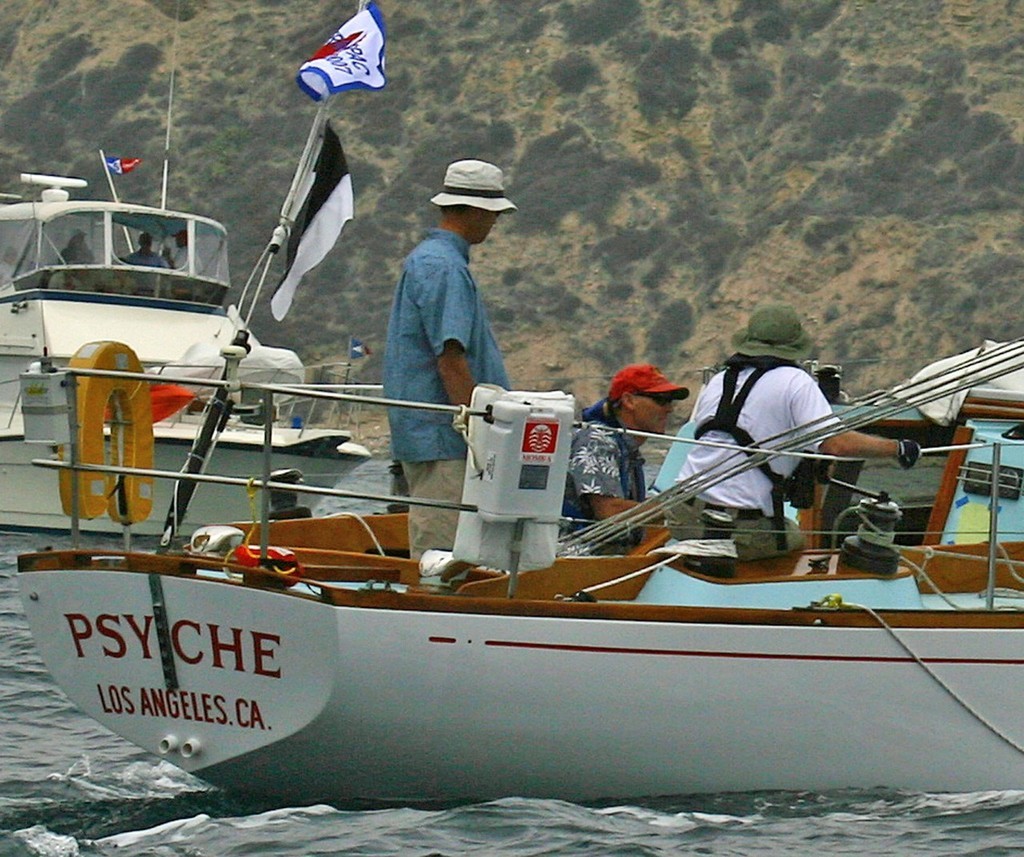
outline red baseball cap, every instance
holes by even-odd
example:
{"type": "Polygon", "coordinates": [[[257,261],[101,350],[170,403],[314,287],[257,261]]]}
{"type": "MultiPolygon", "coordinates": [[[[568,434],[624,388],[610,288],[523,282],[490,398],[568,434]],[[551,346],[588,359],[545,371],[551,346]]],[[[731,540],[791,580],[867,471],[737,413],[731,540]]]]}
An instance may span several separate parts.
{"type": "Polygon", "coordinates": [[[625,393],[654,393],[664,395],[676,400],[683,400],[689,396],[688,388],[673,383],[656,367],[650,364],[632,364],[623,368],[613,377],[609,390],[608,399],[613,402],[618,401],[625,393]]]}

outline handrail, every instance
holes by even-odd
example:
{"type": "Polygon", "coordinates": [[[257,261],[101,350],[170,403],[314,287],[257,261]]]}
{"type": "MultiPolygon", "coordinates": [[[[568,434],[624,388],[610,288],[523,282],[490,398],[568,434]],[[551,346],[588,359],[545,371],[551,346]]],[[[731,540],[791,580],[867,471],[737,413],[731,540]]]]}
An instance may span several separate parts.
{"type": "Polygon", "coordinates": [[[111,377],[129,380],[139,380],[151,383],[175,383],[187,386],[222,388],[234,391],[244,389],[321,399],[368,404],[377,404],[388,407],[399,407],[446,412],[456,415],[466,413],[470,416],[488,416],[488,412],[468,410],[463,406],[421,402],[333,392],[319,389],[315,386],[290,385],[166,375],[149,373],[137,373],[108,370],[64,367],[60,370],[75,375],[94,377],[111,377]]]}
{"type": "MultiPolygon", "coordinates": [[[[476,512],[476,506],[436,500],[358,491],[271,480],[266,451],[262,478],[233,477],[146,468],[132,468],[106,464],[83,464],[76,462],[73,455],[70,462],[34,458],[31,464],[46,468],[148,477],[196,483],[209,483],[253,488],[263,491],[261,520],[265,530],[269,522],[269,491],[279,490],[296,493],[389,503],[401,502],[419,506],[476,512]]],[[[265,418],[273,413],[275,394],[333,401],[354,402],[391,407],[405,407],[467,415],[466,407],[396,400],[378,396],[356,395],[314,385],[296,385],[240,381],[237,377],[216,379],[111,370],[66,367],[62,371],[71,376],[110,377],[154,383],[171,382],[193,387],[224,389],[236,395],[243,390],[260,391],[265,418]]],[[[738,450],[735,445],[652,433],[631,431],[630,434],[672,443],[679,442],[728,447],[732,451],[738,450]]],[[[992,600],[995,581],[994,575],[996,542],[990,538],[988,602],[992,600]]],[[[976,441],[967,444],[938,447],[924,452],[947,452],[957,449],[974,449],[994,444],[976,441]]],[[[835,460],[835,456],[791,450],[790,454],[800,457],[835,460]]],[[[999,451],[994,448],[993,477],[997,479],[999,470],[999,451]]],[[[488,416],[488,410],[476,410],[467,413],[480,417],[488,416]]],[[[77,520],[72,520],[72,532],[76,530],[77,520]]],[[[994,501],[999,494],[995,489],[992,494],[994,501]]],[[[70,415],[74,422],[73,409],[70,415]]]]}
{"type": "Polygon", "coordinates": [[[255,478],[221,476],[198,473],[194,474],[150,468],[133,468],[116,465],[84,464],[73,465],[69,462],[50,459],[31,459],[33,466],[59,470],[75,470],[120,475],[191,481],[198,483],[218,484],[272,490],[281,490],[297,493],[385,502],[398,502],[460,511],[477,512],[477,506],[431,499],[352,491],[345,489],[329,488],[302,483],[280,482],[255,478]]]}
{"type": "MultiPolygon", "coordinates": [[[[151,373],[135,373],[111,370],[62,367],[60,371],[82,376],[99,377],[112,377],[156,383],[173,383],[188,386],[211,388],[228,388],[264,391],[324,400],[438,411],[482,417],[490,416],[486,410],[468,411],[462,406],[439,404],[336,392],[331,387],[366,388],[378,388],[382,385],[371,384],[357,385],[280,384],[246,381],[232,382],[227,380],[151,373]]],[[[764,447],[748,448],[731,443],[610,427],[609,431],[673,444],[679,443],[716,448],[724,448],[734,452],[766,453],[764,447]]],[[[991,446],[989,441],[974,441],[962,444],[953,444],[923,448],[922,455],[928,455],[983,448],[991,446]]],[[[793,449],[784,451],[787,457],[834,461],[855,460],[859,459],[793,449]]]]}

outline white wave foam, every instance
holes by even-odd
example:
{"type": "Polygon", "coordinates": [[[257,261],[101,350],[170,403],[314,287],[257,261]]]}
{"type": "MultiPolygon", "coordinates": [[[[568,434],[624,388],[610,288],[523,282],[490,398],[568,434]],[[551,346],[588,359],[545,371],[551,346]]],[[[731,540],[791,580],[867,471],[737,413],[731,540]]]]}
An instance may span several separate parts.
{"type": "Polygon", "coordinates": [[[92,799],[131,799],[159,797],[173,797],[184,793],[209,791],[212,787],[164,760],[131,762],[113,772],[94,773],[90,758],[84,755],[69,767],[66,773],[50,773],[47,778],[52,781],[64,784],[92,799]]]}
{"type": "Polygon", "coordinates": [[[756,819],[749,817],[693,811],[673,813],[660,812],[653,809],[629,805],[622,805],[595,810],[601,815],[633,818],[656,827],[672,828],[679,830],[687,830],[702,827],[725,827],[746,826],[756,824],[756,819]]]}
{"type": "Polygon", "coordinates": [[[144,830],[125,832],[96,840],[95,844],[104,846],[127,847],[138,844],[148,839],[156,839],[164,845],[176,842],[184,842],[192,840],[198,832],[210,822],[211,816],[202,813],[189,818],[173,820],[144,830]]]}
{"type": "Polygon", "coordinates": [[[19,840],[35,855],[39,857],[79,857],[80,853],[78,843],[74,837],[54,833],[41,825],[37,825],[13,832],[13,836],[19,840]]]}

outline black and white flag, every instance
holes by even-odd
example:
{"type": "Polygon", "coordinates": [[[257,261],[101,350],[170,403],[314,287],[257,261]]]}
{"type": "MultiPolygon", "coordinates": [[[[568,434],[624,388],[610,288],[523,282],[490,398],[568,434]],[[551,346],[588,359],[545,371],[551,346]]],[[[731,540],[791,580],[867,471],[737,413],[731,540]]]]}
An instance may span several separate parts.
{"type": "Polygon", "coordinates": [[[354,216],[354,202],[351,179],[340,141],[330,125],[325,123],[321,148],[314,167],[309,189],[288,241],[285,273],[271,301],[271,310],[274,318],[280,322],[289,310],[297,287],[303,276],[322,261],[335,244],[345,223],[354,216]]]}

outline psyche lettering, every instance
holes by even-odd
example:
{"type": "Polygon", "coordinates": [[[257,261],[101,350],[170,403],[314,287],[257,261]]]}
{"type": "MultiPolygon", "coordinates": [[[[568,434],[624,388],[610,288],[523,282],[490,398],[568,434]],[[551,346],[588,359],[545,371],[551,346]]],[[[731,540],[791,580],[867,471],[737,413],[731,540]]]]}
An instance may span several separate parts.
{"type": "MultiPolygon", "coordinates": [[[[281,678],[281,667],[276,663],[281,642],[281,635],[235,627],[226,627],[216,623],[201,623],[188,619],[180,619],[170,626],[171,646],[176,657],[186,664],[199,665],[273,678],[281,678]]],[[[143,660],[151,660],[157,655],[153,615],[137,616],[133,614],[100,614],[92,618],[82,613],[66,613],[65,618],[76,656],[81,659],[98,655],[106,658],[119,659],[138,654],[143,660]]]]}

